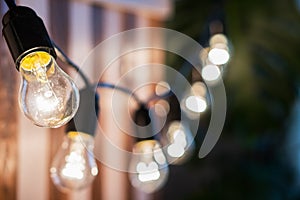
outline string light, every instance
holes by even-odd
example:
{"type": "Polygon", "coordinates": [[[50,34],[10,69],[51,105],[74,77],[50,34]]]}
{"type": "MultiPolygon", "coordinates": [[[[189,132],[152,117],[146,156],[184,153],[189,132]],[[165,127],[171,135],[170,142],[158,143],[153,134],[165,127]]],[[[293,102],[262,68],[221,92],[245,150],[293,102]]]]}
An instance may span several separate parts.
{"type": "Polygon", "coordinates": [[[20,6],[16,6],[14,1],[6,1],[9,7],[8,12],[4,15],[2,20],[3,26],[3,34],[9,48],[17,69],[20,73],[22,78],[19,96],[19,105],[25,116],[38,126],[55,128],[63,125],[70,121],[77,111],[79,104],[79,92],[73,80],[64,72],[60,69],[55,60],[56,56],[55,50],[49,37],[45,27],[42,21],[31,8],[20,6]]]}
{"type": "Polygon", "coordinates": [[[180,122],[181,121],[174,120],[176,121],[171,122],[169,126],[168,130],[166,134],[168,140],[167,151],[167,156],[169,163],[174,164],[182,164],[188,160],[188,159],[192,154],[195,148],[193,140],[193,136],[189,129],[187,125],[180,122]]]}
{"type": "Polygon", "coordinates": [[[60,149],[57,152],[52,162],[50,170],[51,177],[54,184],[63,191],[78,190],[82,189],[90,185],[98,173],[97,165],[93,154],[94,144],[94,134],[98,120],[98,96],[94,94],[93,88],[85,88],[80,91],[81,99],[78,111],[72,120],[68,124],[66,130],[66,135],[60,149]]]}
{"type": "Polygon", "coordinates": [[[133,186],[144,192],[149,193],[154,192],[158,190],[166,183],[169,172],[167,160],[161,148],[161,144],[157,138],[159,136],[152,136],[153,132],[149,110],[145,104],[141,104],[139,108],[135,111],[134,120],[136,124],[136,128],[135,133],[138,138],[137,143],[133,145],[132,153],[129,166],[129,177],[131,182],[133,186]]]}
{"type": "MultiPolygon", "coordinates": [[[[19,100],[22,110],[29,119],[39,126],[56,128],[67,123],[66,135],[61,147],[53,160],[50,172],[52,180],[57,187],[63,190],[78,190],[86,187],[91,184],[98,172],[97,165],[93,155],[94,141],[94,133],[98,116],[98,97],[94,91],[94,87],[76,64],[72,62],[56,44],[51,41],[42,21],[33,10],[27,7],[17,6],[13,1],[5,0],[10,9],[3,18],[3,34],[17,67],[22,77],[22,83],[19,100]],[[85,83],[85,88],[79,92],[73,80],[59,68],[55,61],[57,57],[75,69],[80,75],[85,83]]],[[[135,113],[135,121],[138,126],[136,131],[138,140],[133,146],[129,169],[129,177],[133,186],[147,193],[157,192],[166,182],[169,174],[168,164],[183,164],[190,156],[195,148],[192,134],[187,124],[177,120],[169,122],[169,126],[165,134],[168,141],[165,152],[160,143],[160,138],[152,136],[151,122],[148,107],[153,102],[155,117],[162,118],[167,116],[172,109],[166,99],[173,95],[169,83],[161,81],[155,86],[155,95],[149,98],[147,103],[142,102],[130,89],[103,82],[97,83],[95,87],[103,87],[117,90],[132,96],[140,106],[135,113]],[[140,131],[138,127],[147,127],[151,127],[145,132],[140,131]]],[[[200,53],[200,59],[203,67],[201,73],[202,79],[208,84],[219,82],[222,75],[221,67],[227,64],[230,59],[230,55],[227,37],[222,34],[215,34],[210,38],[209,47],[203,49],[200,53]]],[[[182,109],[191,120],[199,117],[202,112],[206,111],[208,106],[205,83],[198,82],[193,83],[191,89],[180,104],[182,109]]]]}

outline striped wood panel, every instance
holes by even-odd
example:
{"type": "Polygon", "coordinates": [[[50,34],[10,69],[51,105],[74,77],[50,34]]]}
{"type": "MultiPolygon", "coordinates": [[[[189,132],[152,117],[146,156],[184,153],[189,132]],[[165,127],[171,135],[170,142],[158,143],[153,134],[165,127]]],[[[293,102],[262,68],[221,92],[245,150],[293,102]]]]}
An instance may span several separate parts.
{"type": "MultiPolygon", "coordinates": [[[[16,187],[17,173],[18,151],[18,138],[17,133],[18,129],[18,104],[17,100],[19,83],[17,78],[18,74],[9,52],[7,46],[4,41],[3,36],[0,39],[0,105],[0,161],[0,199],[9,199],[13,200],[16,199],[16,187]]],[[[0,1],[0,17],[5,13],[6,9],[4,5],[4,1],[0,1]]],[[[0,27],[2,31],[2,22],[0,27]]]]}

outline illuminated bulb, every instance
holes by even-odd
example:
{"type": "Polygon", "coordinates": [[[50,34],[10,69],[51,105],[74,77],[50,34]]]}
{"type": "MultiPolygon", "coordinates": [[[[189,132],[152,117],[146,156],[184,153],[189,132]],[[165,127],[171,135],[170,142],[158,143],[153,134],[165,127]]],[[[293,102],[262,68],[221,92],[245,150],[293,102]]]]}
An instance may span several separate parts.
{"type": "Polygon", "coordinates": [[[162,81],[158,83],[155,88],[155,92],[157,96],[161,96],[167,94],[170,90],[170,85],[166,82],[162,81]]]}
{"type": "Polygon", "coordinates": [[[41,18],[30,8],[23,6],[11,6],[2,19],[3,28],[2,32],[18,71],[20,71],[22,78],[20,90],[19,101],[21,109],[27,118],[28,118],[35,124],[42,127],[49,127],[54,128],[59,127],[67,123],[75,114],[79,105],[79,93],[77,88],[71,78],[59,68],[55,60],[56,56],[54,47],[41,18]]]}
{"type": "Polygon", "coordinates": [[[208,54],[208,58],[213,64],[217,65],[221,65],[226,64],[229,60],[230,56],[227,50],[219,48],[214,48],[210,50],[208,54]]]}
{"type": "Polygon", "coordinates": [[[228,46],[228,42],[226,36],[222,34],[216,34],[212,36],[209,43],[210,43],[210,49],[208,54],[208,58],[210,62],[216,65],[223,65],[227,63],[229,61],[230,57],[228,46]]]}
{"type": "Polygon", "coordinates": [[[206,91],[206,86],[201,82],[195,82],[191,87],[191,89],[181,103],[181,107],[190,118],[194,118],[194,119],[198,118],[200,113],[204,112],[207,108],[206,91]]]}
{"type": "Polygon", "coordinates": [[[207,82],[212,82],[216,81],[220,78],[221,74],[219,67],[215,65],[210,65],[212,64],[208,65],[207,65],[202,68],[201,74],[204,80],[209,81],[207,82]]]}
{"type": "Polygon", "coordinates": [[[160,189],[164,185],[167,180],[169,171],[166,158],[163,152],[159,143],[155,140],[146,140],[138,142],[134,145],[133,149],[133,153],[131,159],[129,168],[129,172],[130,180],[133,186],[147,193],[151,193],[156,191],[160,189]]]}
{"type": "Polygon", "coordinates": [[[169,161],[169,163],[174,164],[181,164],[187,160],[191,155],[194,150],[194,146],[192,133],[190,132],[189,128],[178,121],[173,121],[170,125],[167,132],[168,145],[167,148],[167,157],[169,161]]]}
{"type": "Polygon", "coordinates": [[[41,51],[36,51],[25,56],[20,62],[20,66],[19,68],[22,78],[20,90],[19,101],[20,106],[25,115],[35,124],[42,127],[50,127],[54,128],[59,127],[67,123],[75,114],[79,105],[79,93],[77,87],[69,76],[59,68],[53,57],[48,53],[41,51]]]}
{"type": "Polygon", "coordinates": [[[77,190],[82,189],[90,185],[98,173],[97,165],[93,155],[94,141],[93,137],[87,134],[80,133],[76,132],[69,132],[66,136],[64,141],[61,146],[61,148],[55,156],[50,169],[50,172],[53,183],[60,189],[64,191],[71,190],[77,190]]]}
{"type": "Polygon", "coordinates": [[[187,108],[191,111],[196,113],[200,113],[205,111],[207,107],[207,105],[206,101],[203,97],[197,96],[190,96],[186,98],[185,103],[186,108],[187,108]]]}

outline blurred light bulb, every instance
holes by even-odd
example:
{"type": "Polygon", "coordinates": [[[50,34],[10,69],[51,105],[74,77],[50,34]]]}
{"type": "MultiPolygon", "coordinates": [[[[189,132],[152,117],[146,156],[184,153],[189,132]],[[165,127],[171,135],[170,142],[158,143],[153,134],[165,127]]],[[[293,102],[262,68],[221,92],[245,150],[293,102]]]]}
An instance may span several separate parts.
{"type": "Polygon", "coordinates": [[[157,84],[155,88],[155,92],[157,96],[161,96],[165,95],[169,93],[171,88],[169,84],[166,82],[162,81],[158,83],[157,84]]]}
{"type": "Polygon", "coordinates": [[[202,97],[198,96],[190,96],[186,98],[185,103],[186,109],[187,107],[190,111],[198,113],[204,112],[206,110],[207,106],[206,100],[202,97]]]}
{"type": "Polygon", "coordinates": [[[210,62],[216,65],[223,65],[227,63],[229,61],[230,57],[228,46],[228,41],[225,35],[221,34],[216,34],[212,36],[209,43],[210,43],[210,50],[208,54],[208,58],[210,62]]]}
{"type": "Polygon", "coordinates": [[[55,156],[50,169],[50,172],[53,183],[60,189],[64,191],[71,190],[77,190],[82,189],[86,187],[91,184],[95,177],[98,173],[97,165],[93,155],[94,141],[93,137],[87,134],[80,133],[76,132],[69,132],[66,136],[62,144],[60,149],[55,156]]]}
{"type": "Polygon", "coordinates": [[[204,66],[202,69],[201,74],[203,79],[209,82],[213,82],[218,80],[220,78],[221,74],[220,70],[218,66],[209,64],[209,65],[204,66]]]}
{"type": "Polygon", "coordinates": [[[214,48],[210,50],[208,54],[208,58],[213,64],[217,65],[221,65],[226,64],[229,60],[230,56],[227,50],[219,48],[214,48]]]}
{"type": "Polygon", "coordinates": [[[168,145],[167,150],[167,156],[169,163],[174,164],[181,164],[187,160],[191,155],[194,150],[194,148],[193,137],[191,132],[187,126],[178,121],[173,121],[170,125],[167,132],[168,145]]]}
{"type": "Polygon", "coordinates": [[[186,96],[181,103],[181,107],[182,109],[188,116],[189,117],[194,119],[199,117],[199,114],[203,112],[207,109],[206,90],[206,85],[205,87],[204,83],[198,81],[198,82],[193,83],[190,90],[186,96]]]}
{"type": "Polygon", "coordinates": [[[40,51],[36,51],[25,56],[20,62],[20,67],[19,69],[22,76],[22,80],[20,90],[19,103],[22,110],[27,117],[35,124],[42,127],[49,127],[54,128],[59,127],[67,123],[75,114],[79,105],[79,92],[75,84],[69,76],[59,68],[53,57],[46,52],[40,51]]]}
{"type": "Polygon", "coordinates": [[[169,171],[166,158],[164,154],[158,141],[154,140],[144,140],[135,144],[133,148],[133,153],[130,161],[129,172],[130,179],[133,186],[147,193],[151,193],[156,191],[164,185],[167,180],[169,171]]]}

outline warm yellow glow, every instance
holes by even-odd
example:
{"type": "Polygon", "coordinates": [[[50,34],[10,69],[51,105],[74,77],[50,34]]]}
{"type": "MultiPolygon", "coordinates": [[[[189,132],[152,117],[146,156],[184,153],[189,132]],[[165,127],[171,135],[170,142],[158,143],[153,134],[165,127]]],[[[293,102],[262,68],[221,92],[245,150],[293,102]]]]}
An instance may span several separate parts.
{"type": "Polygon", "coordinates": [[[203,67],[202,72],[202,76],[204,80],[209,81],[215,81],[219,79],[221,75],[220,68],[219,70],[218,66],[214,65],[207,65],[203,67]]]}
{"type": "Polygon", "coordinates": [[[33,71],[31,70],[41,67],[39,66],[44,66],[48,65],[48,64],[51,60],[51,55],[46,52],[40,51],[36,51],[38,52],[34,52],[24,57],[20,63],[20,67],[25,70],[28,71],[33,71]]]}
{"type": "Polygon", "coordinates": [[[41,51],[35,51],[26,55],[20,62],[19,70],[22,77],[19,99],[19,105],[26,116],[35,124],[42,127],[46,127],[57,128],[67,123],[75,114],[79,105],[79,91],[71,78],[64,72],[60,69],[55,60],[49,53],[41,51]]]}
{"type": "Polygon", "coordinates": [[[167,160],[162,150],[159,142],[155,140],[146,140],[138,142],[134,145],[133,150],[132,158],[131,158],[129,170],[130,180],[133,186],[147,193],[151,193],[157,190],[163,186],[167,180],[168,174],[169,168],[168,170],[167,160]]]}
{"type": "Polygon", "coordinates": [[[59,101],[55,95],[51,90],[49,90],[42,93],[35,98],[37,107],[39,110],[43,110],[45,112],[49,112],[57,110],[55,109],[60,109],[59,102],[59,101]]]}
{"type": "Polygon", "coordinates": [[[94,178],[98,173],[98,170],[96,162],[93,156],[93,147],[94,141],[93,137],[87,134],[79,132],[71,131],[65,137],[60,149],[57,153],[52,163],[52,166],[50,170],[51,176],[54,183],[58,188],[63,190],[76,189],[81,189],[86,187],[91,184],[94,178]]]}
{"type": "Polygon", "coordinates": [[[65,159],[66,163],[64,167],[61,172],[63,176],[73,179],[79,179],[79,180],[84,178],[85,162],[84,158],[77,152],[72,151],[67,157],[66,155],[65,159]]]}

